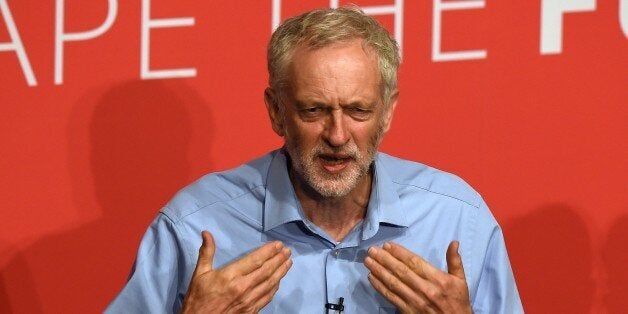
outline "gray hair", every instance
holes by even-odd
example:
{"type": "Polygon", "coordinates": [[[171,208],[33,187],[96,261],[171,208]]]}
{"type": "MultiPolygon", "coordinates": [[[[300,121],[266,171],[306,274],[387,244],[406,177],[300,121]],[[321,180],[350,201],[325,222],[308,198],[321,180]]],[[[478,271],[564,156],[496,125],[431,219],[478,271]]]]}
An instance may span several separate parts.
{"type": "Polygon", "coordinates": [[[272,36],[268,47],[267,60],[270,87],[280,94],[284,88],[288,86],[287,69],[295,48],[300,45],[313,48],[319,48],[356,38],[363,38],[364,44],[376,52],[378,59],[378,64],[380,75],[380,88],[384,103],[388,105],[393,92],[397,87],[397,73],[400,61],[398,45],[386,29],[381,26],[375,19],[367,15],[357,7],[342,7],[334,9],[321,9],[308,12],[288,19],[276,29],[272,36]]]}

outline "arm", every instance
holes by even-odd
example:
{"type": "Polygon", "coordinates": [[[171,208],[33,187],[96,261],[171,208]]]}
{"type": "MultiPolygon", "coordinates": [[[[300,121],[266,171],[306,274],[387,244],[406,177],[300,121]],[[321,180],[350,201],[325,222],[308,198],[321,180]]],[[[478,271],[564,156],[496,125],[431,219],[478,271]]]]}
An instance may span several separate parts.
{"type": "Polygon", "coordinates": [[[178,234],[176,227],[166,216],[160,215],[151,225],[144,236],[131,274],[124,288],[108,307],[106,313],[169,313],[179,312],[184,305],[184,311],[193,312],[192,310],[203,307],[206,301],[216,301],[216,296],[222,298],[219,306],[224,306],[223,302],[239,302],[239,306],[232,305],[225,308],[238,309],[261,307],[268,302],[276,290],[279,279],[284,276],[291,264],[289,250],[278,242],[268,243],[239,260],[220,269],[213,270],[212,263],[215,247],[211,233],[203,232],[202,236],[203,240],[195,270],[190,281],[190,270],[194,265],[178,234]],[[188,293],[182,304],[184,290],[189,281],[188,293]],[[235,289],[242,289],[240,294],[231,294],[235,289]],[[225,299],[225,289],[231,292],[225,299]],[[267,298],[261,300],[260,293],[267,298]],[[268,276],[269,271],[273,274],[268,276]]]}
{"type": "Polygon", "coordinates": [[[178,234],[176,227],[167,216],[160,214],[151,224],[143,237],[130,275],[123,289],[107,308],[105,313],[164,313],[178,311],[181,305],[180,287],[185,284],[189,265],[192,264],[178,234]]]}
{"type": "Polygon", "coordinates": [[[505,245],[504,237],[500,228],[496,227],[491,234],[482,266],[476,294],[472,304],[476,312],[483,313],[523,313],[523,309],[520,297],[518,292],[505,245]]]}

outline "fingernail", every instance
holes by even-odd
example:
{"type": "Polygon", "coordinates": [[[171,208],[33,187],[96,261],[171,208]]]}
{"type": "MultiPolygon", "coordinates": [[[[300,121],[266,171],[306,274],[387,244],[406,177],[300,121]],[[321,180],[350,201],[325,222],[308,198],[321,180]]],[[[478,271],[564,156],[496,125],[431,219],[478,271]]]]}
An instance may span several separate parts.
{"type": "Polygon", "coordinates": [[[384,243],[383,248],[387,250],[391,248],[392,247],[390,243],[389,242],[385,242],[387,243],[384,243]]]}
{"type": "Polygon", "coordinates": [[[287,255],[285,256],[290,256],[291,254],[291,252],[289,248],[285,247],[282,250],[282,254],[287,255]]]}
{"type": "Polygon", "coordinates": [[[283,244],[279,241],[275,241],[274,247],[276,250],[280,250],[283,246],[283,244]]]}
{"type": "Polygon", "coordinates": [[[369,248],[368,253],[368,254],[372,256],[376,256],[378,253],[378,248],[374,246],[373,246],[369,248]]]}

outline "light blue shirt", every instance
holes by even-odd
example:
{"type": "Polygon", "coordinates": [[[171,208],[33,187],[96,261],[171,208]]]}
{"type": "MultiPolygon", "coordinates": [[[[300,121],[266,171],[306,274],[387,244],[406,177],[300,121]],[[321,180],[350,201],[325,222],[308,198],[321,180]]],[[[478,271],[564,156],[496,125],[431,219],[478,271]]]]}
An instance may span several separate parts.
{"type": "Polygon", "coordinates": [[[202,240],[200,234],[202,230],[210,230],[216,241],[215,268],[227,265],[267,242],[278,239],[291,249],[293,265],[281,282],[279,289],[270,303],[263,309],[262,313],[325,313],[326,302],[337,303],[340,297],[344,298],[345,313],[362,313],[395,312],[394,306],[374,290],[367,278],[368,270],[363,263],[368,247],[375,245],[380,246],[387,241],[393,241],[418,254],[443,271],[447,269],[445,255],[446,249],[452,240],[458,240],[468,283],[471,303],[475,313],[516,313],[523,312],[500,228],[478,193],[456,176],[413,162],[378,153],[375,160],[373,185],[365,219],[339,243],[307,219],[302,210],[289,179],[286,158],[282,149],[232,170],[208,175],[180,191],[161,211],[144,236],[129,281],[106,311],[113,313],[162,313],[179,311],[194,269],[202,240]]]}

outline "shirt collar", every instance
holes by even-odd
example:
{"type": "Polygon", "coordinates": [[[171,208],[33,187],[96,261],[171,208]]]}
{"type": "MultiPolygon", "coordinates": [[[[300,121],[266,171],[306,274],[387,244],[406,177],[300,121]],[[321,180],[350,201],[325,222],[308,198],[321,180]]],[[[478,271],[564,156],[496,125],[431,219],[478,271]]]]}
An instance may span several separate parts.
{"type": "Polygon", "coordinates": [[[266,194],[264,204],[263,231],[265,232],[285,223],[299,220],[303,221],[307,220],[300,210],[300,209],[293,186],[289,178],[285,151],[282,149],[275,152],[274,156],[271,161],[267,178],[266,189],[266,194]]]}
{"type": "MultiPolygon", "coordinates": [[[[276,151],[270,165],[266,185],[266,195],[264,205],[263,231],[265,232],[283,224],[295,221],[307,221],[298,202],[293,186],[289,178],[285,150],[276,151]]],[[[363,227],[362,239],[367,239],[376,234],[381,223],[402,227],[408,227],[407,220],[401,206],[398,193],[394,188],[394,184],[384,167],[381,154],[377,153],[374,164],[375,173],[372,190],[363,227]]]]}
{"type": "Polygon", "coordinates": [[[362,239],[365,240],[370,238],[376,234],[381,223],[400,227],[408,227],[408,223],[400,201],[399,196],[395,188],[395,184],[390,177],[386,169],[382,158],[382,154],[377,153],[374,164],[374,180],[363,228],[362,239]]]}

